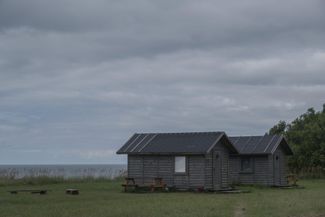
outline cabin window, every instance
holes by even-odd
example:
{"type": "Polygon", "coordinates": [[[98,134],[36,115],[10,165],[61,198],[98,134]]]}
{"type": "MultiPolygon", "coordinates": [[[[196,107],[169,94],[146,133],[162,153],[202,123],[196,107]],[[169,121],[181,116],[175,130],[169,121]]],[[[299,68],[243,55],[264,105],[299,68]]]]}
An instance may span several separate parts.
{"type": "Polygon", "coordinates": [[[241,159],[241,172],[246,173],[252,173],[253,171],[253,165],[252,158],[248,157],[244,157],[242,158],[241,159]]]}
{"type": "Polygon", "coordinates": [[[175,173],[185,173],[186,171],[186,157],[184,156],[175,156],[175,173]]]}

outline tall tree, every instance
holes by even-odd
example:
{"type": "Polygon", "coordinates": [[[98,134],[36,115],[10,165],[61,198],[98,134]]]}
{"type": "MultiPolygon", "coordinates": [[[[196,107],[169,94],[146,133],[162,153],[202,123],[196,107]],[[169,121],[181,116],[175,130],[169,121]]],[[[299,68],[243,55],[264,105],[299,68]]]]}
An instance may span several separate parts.
{"type": "Polygon", "coordinates": [[[289,124],[287,124],[283,121],[281,121],[269,130],[269,134],[281,134],[285,136],[293,149],[294,154],[289,160],[289,165],[292,169],[296,171],[307,170],[312,170],[316,168],[320,169],[321,171],[325,171],[325,103],[323,106],[323,110],[316,112],[313,108],[309,108],[306,113],[301,115],[289,124]]]}
{"type": "Polygon", "coordinates": [[[268,134],[273,135],[284,134],[287,127],[287,126],[286,122],[281,120],[282,121],[277,122],[279,123],[277,124],[270,129],[268,134]]]}

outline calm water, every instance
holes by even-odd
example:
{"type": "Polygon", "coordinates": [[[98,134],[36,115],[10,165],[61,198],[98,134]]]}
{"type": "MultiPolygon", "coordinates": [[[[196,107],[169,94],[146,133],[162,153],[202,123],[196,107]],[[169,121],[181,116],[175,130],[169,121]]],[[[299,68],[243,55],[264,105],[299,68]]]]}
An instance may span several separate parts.
{"type": "Polygon", "coordinates": [[[58,177],[56,176],[68,178],[77,177],[75,178],[90,177],[88,176],[99,178],[97,177],[113,178],[122,175],[126,172],[126,165],[108,165],[110,164],[104,165],[102,164],[98,165],[90,164],[92,165],[77,165],[0,165],[0,177],[22,178],[28,176],[41,176],[58,177]]]}

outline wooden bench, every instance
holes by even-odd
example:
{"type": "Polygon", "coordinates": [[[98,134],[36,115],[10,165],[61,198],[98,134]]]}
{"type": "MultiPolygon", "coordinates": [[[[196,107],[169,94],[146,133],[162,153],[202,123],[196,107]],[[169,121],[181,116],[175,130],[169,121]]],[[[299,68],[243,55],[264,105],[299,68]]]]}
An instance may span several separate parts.
{"type": "Polygon", "coordinates": [[[139,186],[135,183],[135,179],[130,177],[126,177],[125,179],[125,183],[121,185],[123,186],[121,187],[124,187],[124,192],[127,192],[128,189],[131,188],[134,190],[139,186]]]}
{"type": "Polygon", "coordinates": [[[67,189],[65,190],[66,194],[75,195],[79,195],[79,189],[67,189]]]}
{"type": "Polygon", "coordinates": [[[38,194],[42,195],[47,194],[47,190],[45,189],[23,189],[21,190],[14,190],[8,191],[12,194],[18,194],[20,192],[28,192],[32,194],[38,194]]]}
{"type": "Polygon", "coordinates": [[[124,192],[131,188],[134,190],[138,189],[139,188],[143,189],[144,188],[149,188],[150,191],[153,192],[158,189],[160,190],[164,190],[165,189],[167,185],[164,183],[163,179],[159,177],[155,178],[151,181],[143,184],[137,184],[135,183],[135,179],[131,177],[127,177],[126,179],[125,177],[125,183],[121,186],[124,187],[124,192]]]}
{"type": "Polygon", "coordinates": [[[151,192],[154,192],[156,190],[163,190],[165,189],[167,185],[164,182],[162,178],[158,177],[156,179],[155,177],[152,185],[150,185],[151,192]]]}

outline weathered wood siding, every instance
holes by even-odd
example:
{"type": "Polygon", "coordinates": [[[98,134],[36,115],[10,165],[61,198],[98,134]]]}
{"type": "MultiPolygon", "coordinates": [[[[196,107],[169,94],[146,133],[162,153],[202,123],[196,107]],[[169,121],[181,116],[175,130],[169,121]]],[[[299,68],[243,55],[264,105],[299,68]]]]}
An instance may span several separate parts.
{"type": "Polygon", "coordinates": [[[253,164],[252,172],[250,173],[242,173],[241,170],[241,157],[239,156],[232,156],[231,155],[229,164],[230,170],[230,181],[234,184],[253,184],[268,185],[272,185],[273,181],[272,170],[272,158],[268,155],[264,155],[266,156],[251,156],[252,166],[253,164]]]}
{"type": "Polygon", "coordinates": [[[170,156],[146,156],[132,155],[128,155],[128,176],[135,178],[136,183],[144,185],[151,184],[155,177],[162,177],[167,184],[171,186],[174,185],[173,171],[174,165],[174,159],[170,156]]]}
{"type": "Polygon", "coordinates": [[[159,173],[158,168],[158,163],[159,159],[154,156],[148,156],[143,158],[143,183],[152,183],[152,181],[156,176],[157,178],[159,173]]]}
{"type": "Polygon", "coordinates": [[[253,163],[254,167],[253,169],[253,173],[241,173],[241,156],[230,156],[230,160],[229,164],[230,170],[230,181],[235,184],[237,183],[244,184],[258,184],[271,186],[274,185],[287,185],[287,178],[286,178],[288,170],[287,163],[287,157],[281,145],[280,144],[273,154],[262,156],[251,156],[253,163]],[[276,159],[278,155],[278,160],[276,159]]]}
{"type": "Polygon", "coordinates": [[[212,189],[217,190],[223,188],[227,188],[229,185],[229,153],[228,149],[224,146],[222,142],[219,142],[213,149],[210,153],[205,156],[205,181],[204,185],[206,189],[212,189]],[[220,159],[217,161],[221,163],[221,165],[220,166],[216,165],[216,161],[215,156],[217,152],[218,154],[220,159]],[[219,169],[222,171],[215,171],[219,169]]]}
{"type": "Polygon", "coordinates": [[[205,189],[213,189],[213,154],[212,152],[208,154],[206,154],[205,159],[205,166],[204,170],[205,174],[205,180],[204,185],[205,189]]]}
{"type": "Polygon", "coordinates": [[[212,189],[217,190],[223,188],[227,188],[229,185],[229,152],[226,146],[220,141],[211,151],[209,154],[203,155],[190,155],[186,156],[187,163],[186,161],[187,170],[185,174],[175,174],[174,170],[175,156],[167,155],[128,155],[128,176],[135,178],[136,183],[143,185],[147,185],[152,183],[155,177],[162,177],[168,186],[174,186],[177,188],[185,189],[203,187],[206,189],[212,189]],[[218,153],[219,158],[215,158],[216,153],[218,153]]]}
{"type": "Polygon", "coordinates": [[[137,183],[146,185],[151,183],[155,177],[161,177],[165,181],[168,186],[174,186],[178,188],[185,188],[183,189],[193,188],[204,187],[205,179],[205,172],[204,168],[205,164],[205,156],[186,156],[187,164],[187,173],[183,175],[184,174],[175,174],[174,169],[174,156],[148,156],[128,155],[128,177],[134,177],[137,183]]]}
{"type": "Polygon", "coordinates": [[[189,156],[188,159],[188,172],[189,188],[191,188],[204,187],[205,183],[205,169],[204,171],[205,164],[205,160],[204,156],[189,156]]]}
{"type": "Polygon", "coordinates": [[[232,183],[270,185],[287,185],[287,157],[281,145],[279,145],[273,154],[265,155],[256,155],[251,157],[253,168],[252,173],[241,173],[241,155],[229,155],[229,151],[221,139],[207,155],[190,155],[186,156],[186,161],[187,170],[185,174],[175,174],[174,170],[175,162],[175,156],[169,155],[128,155],[128,177],[134,177],[138,184],[147,185],[152,184],[154,177],[162,177],[168,186],[173,186],[184,189],[203,187],[206,189],[216,190],[228,187],[232,183]],[[218,157],[215,156],[218,152],[218,157]]]}
{"type": "Polygon", "coordinates": [[[286,185],[288,184],[287,181],[288,168],[287,163],[287,157],[281,145],[280,144],[276,150],[275,149],[274,155],[272,159],[273,165],[273,169],[274,185],[286,185]],[[279,167],[275,167],[275,164],[278,163],[279,167]],[[278,160],[276,160],[276,158],[278,155],[278,160]],[[275,174],[276,172],[278,175],[277,177],[275,174]],[[278,161],[280,162],[277,162],[278,161]]]}
{"type": "Polygon", "coordinates": [[[240,157],[236,156],[230,156],[229,159],[229,179],[232,184],[239,184],[240,182],[239,176],[240,168],[240,157]]]}
{"type": "Polygon", "coordinates": [[[174,158],[171,156],[159,156],[159,159],[158,164],[159,164],[158,168],[158,172],[157,177],[162,177],[168,186],[170,186],[174,185],[174,175],[173,177],[174,169],[174,158]]]}
{"type": "Polygon", "coordinates": [[[128,175],[129,177],[133,177],[135,179],[136,183],[143,184],[143,157],[141,156],[132,156],[128,155],[128,160],[127,169],[128,175]]]}

